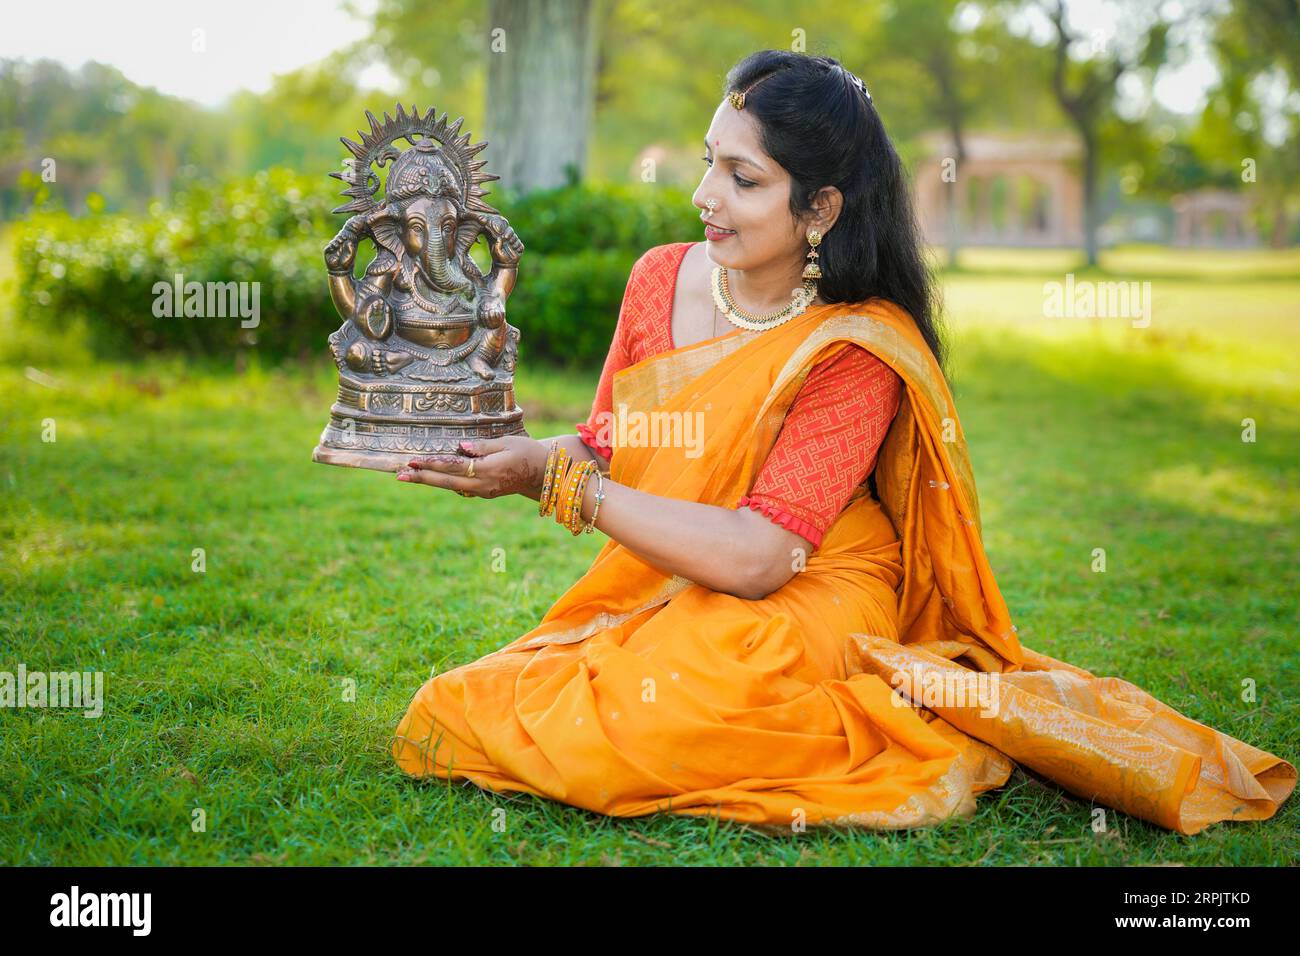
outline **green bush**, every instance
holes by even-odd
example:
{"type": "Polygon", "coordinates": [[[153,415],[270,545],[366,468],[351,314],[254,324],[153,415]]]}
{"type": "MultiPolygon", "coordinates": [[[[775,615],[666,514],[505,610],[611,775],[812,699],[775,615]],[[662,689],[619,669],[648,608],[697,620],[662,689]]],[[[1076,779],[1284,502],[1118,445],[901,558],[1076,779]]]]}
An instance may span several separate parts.
{"type": "Polygon", "coordinates": [[[692,206],[689,193],[680,189],[647,184],[641,186],[619,185],[582,185],[529,193],[518,197],[507,194],[502,200],[509,205],[500,207],[520,235],[528,250],[547,255],[582,253],[593,249],[643,252],[651,247],[697,237],[700,230],[698,211],[692,206]]]}
{"type": "Polygon", "coordinates": [[[619,250],[589,250],[567,255],[534,255],[529,248],[521,261],[519,282],[509,301],[507,313],[510,323],[520,329],[520,362],[542,358],[553,364],[600,365],[608,352],[629,273],[640,252],[619,250]]]}
{"type": "MultiPolygon", "coordinates": [[[[18,225],[14,239],[18,321],[34,330],[81,331],[95,354],[118,356],[160,352],[221,356],[252,348],[269,357],[325,353],[327,334],[341,323],[330,300],[321,250],[344,220],[328,211],[340,201],[331,181],[278,168],[216,186],[195,186],[166,206],[155,202],[146,216],[101,215],[78,219],[61,212],[37,211],[18,225]],[[188,282],[258,282],[259,324],[243,329],[240,317],[184,317],[177,303],[172,317],[155,315],[156,283],[171,284],[178,273],[188,282]]],[[[518,231],[526,249],[508,311],[511,323],[521,329],[523,358],[598,365],[608,348],[631,265],[647,248],[689,237],[697,226],[687,193],[662,187],[571,186],[519,196],[494,194],[489,197],[518,231]]],[[[482,243],[474,251],[481,265],[489,263],[482,243]]]]}

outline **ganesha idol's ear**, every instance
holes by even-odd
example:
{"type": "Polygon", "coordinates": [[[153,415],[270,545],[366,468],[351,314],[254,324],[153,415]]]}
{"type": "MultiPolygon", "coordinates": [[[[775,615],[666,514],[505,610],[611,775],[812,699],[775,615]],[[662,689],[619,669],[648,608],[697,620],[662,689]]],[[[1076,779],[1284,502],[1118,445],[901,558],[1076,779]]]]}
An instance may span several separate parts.
{"type": "Polygon", "coordinates": [[[458,254],[464,254],[477,240],[480,235],[486,235],[490,243],[491,233],[485,231],[481,223],[476,218],[465,218],[456,228],[455,248],[458,254]]]}
{"type": "Polygon", "coordinates": [[[376,210],[368,217],[367,224],[371,235],[375,243],[396,255],[400,256],[402,247],[399,216],[389,207],[384,206],[376,210]]]}
{"type": "Polygon", "coordinates": [[[389,202],[385,202],[378,205],[365,214],[366,225],[372,228],[376,225],[388,221],[396,222],[398,218],[397,210],[389,202]]]}

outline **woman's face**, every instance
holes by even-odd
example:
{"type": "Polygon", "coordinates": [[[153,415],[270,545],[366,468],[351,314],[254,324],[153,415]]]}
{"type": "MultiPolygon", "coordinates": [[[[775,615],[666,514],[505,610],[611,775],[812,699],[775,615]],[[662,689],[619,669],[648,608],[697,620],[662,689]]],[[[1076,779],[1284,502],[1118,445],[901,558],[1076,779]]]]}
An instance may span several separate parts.
{"type": "Polygon", "coordinates": [[[807,227],[792,216],[789,207],[791,176],[761,149],[756,121],[743,110],[735,110],[725,98],[715,113],[706,137],[704,157],[709,164],[692,201],[702,212],[702,220],[732,232],[716,233],[706,226],[705,233],[709,258],[718,264],[734,270],[751,270],[773,262],[788,262],[792,268],[801,263],[807,250],[807,227]],[[717,200],[711,212],[708,208],[708,200],[717,200]]]}

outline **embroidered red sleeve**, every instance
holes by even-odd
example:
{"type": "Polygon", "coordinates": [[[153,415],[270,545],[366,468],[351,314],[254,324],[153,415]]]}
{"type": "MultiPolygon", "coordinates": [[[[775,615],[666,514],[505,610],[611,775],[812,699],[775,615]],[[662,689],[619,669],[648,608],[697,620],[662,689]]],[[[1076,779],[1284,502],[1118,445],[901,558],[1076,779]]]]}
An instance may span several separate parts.
{"type": "Polygon", "coordinates": [[[846,504],[855,487],[865,480],[875,464],[877,454],[901,401],[902,381],[896,373],[866,348],[853,344],[814,366],[797,395],[751,493],[740,500],[737,507],[750,507],[809,540],[814,548],[819,547],[825,532],[846,504]]]}

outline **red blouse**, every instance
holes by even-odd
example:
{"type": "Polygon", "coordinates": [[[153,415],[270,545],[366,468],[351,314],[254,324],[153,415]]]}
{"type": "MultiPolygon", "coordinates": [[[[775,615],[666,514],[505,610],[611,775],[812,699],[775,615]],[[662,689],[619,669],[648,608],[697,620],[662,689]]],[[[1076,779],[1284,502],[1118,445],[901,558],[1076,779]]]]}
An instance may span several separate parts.
{"type": "MultiPolygon", "coordinates": [[[[902,382],[898,375],[871,352],[853,343],[812,368],[798,392],[751,492],[738,502],[737,507],[747,506],[807,539],[816,550],[825,532],[847,503],[855,487],[867,479],[901,399],[902,382]]],[[[612,412],[612,378],[618,370],[675,347],[671,334],[671,318],[678,271],[691,241],[652,247],[635,263],[627,286],[612,344],[606,359],[588,421],[576,427],[584,442],[608,460],[613,450],[596,439],[597,428],[612,412]]]]}

